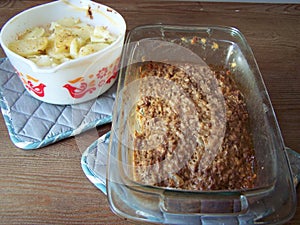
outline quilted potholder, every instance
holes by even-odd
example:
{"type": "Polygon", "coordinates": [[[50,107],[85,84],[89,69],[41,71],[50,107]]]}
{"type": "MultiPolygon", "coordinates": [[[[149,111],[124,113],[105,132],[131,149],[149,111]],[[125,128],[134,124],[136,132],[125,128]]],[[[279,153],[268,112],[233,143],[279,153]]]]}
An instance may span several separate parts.
{"type": "Polygon", "coordinates": [[[105,93],[96,99],[84,103],[72,105],[55,105],[42,102],[34,98],[27,92],[14,69],[6,57],[0,60],[0,107],[12,142],[18,147],[24,149],[36,149],[53,143],[68,137],[76,135],[95,127],[111,121],[112,110],[115,97],[116,85],[115,85],[105,93]]]}
{"type": "Polygon", "coordinates": [[[84,172],[88,179],[99,189],[105,194],[107,194],[106,189],[106,172],[108,153],[108,146],[109,142],[110,132],[108,132],[99,138],[99,139],[92,143],[82,155],[81,161],[81,165],[84,172]]]}

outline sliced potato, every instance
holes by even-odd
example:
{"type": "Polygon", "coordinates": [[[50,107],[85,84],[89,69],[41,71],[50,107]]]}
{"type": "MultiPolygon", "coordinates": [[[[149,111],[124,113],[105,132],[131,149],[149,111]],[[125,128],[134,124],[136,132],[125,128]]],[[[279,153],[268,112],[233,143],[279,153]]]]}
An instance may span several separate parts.
{"type": "Polygon", "coordinates": [[[20,55],[25,57],[37,54],[38,55],[44,53],[47,47],[48,41],[49,40],[45,37],[39,37],[41,38],[29,39],[24,39],[15,41],[9,44],[8,46],[11,50],[20,55]]]}
{"type": "Polygon", "coordinates": [[[55,65],[51,59],[48,55],[38,55],[40,56],[35,56],[27,58],[29,59],[36,63],[39,66],[45,67],[49,67],[53,65],[55,65]]]}
{"type": "Polygon", "coordinates": [[[21,34],[18,38],[19,40],[24,39],[33,39],[41,37],[45,34],[45,29],[42,27],[35,27],[31,29],[28,29],[25,33],[21,34]]]}
{"type": "Polygon", "coordinates": [[[57,64],[59,64],[60,61],[64,58],[69,58],[70,56],[69,52],[59,52],[61,53],[56,52],[54,45],[54,41],[53,39],[49,39],[48,46],[46,50],[46,55],[48,55],[53,61],[54,62],[57,64]]]}
{"type": "Polygon", "coordinates": [[[79,53],[79,57],[85,56],[101,50],[108,46],[109,46],[109,44],[103,43],[91,43],[89,44],[88,44],[80,48],[79,53]]]}
{"type": "Polygon", "coordinates": [[[70,46],[70,55],[73,59],[78,57],[79,52],[80,48],[84,45],[84,41],[80,38],[75,38],[71,41],[70,46]]]}
{"type": "Polygon", "coordinates": [[[91,42],[99,42],[112,43],[115,39],[110,33],[106,27],[102,26],[96,26],[92,35],[91,36],[91,42]]]}
{"type": "Polygon", "coordinates": [[[55,36],[54,43],[55,51],[58,53],[65,52],[69,52],[70,50],[70,45],[73,39],[77,37],[77,35],[73,34],[73,32],[71,30],[62,28],[56,28],[55,31],[55,36]]]}
{"type": "Polygon", "coordinates": [[[83,22],[78,18],[69,17],[71,18],[66,18],[46,24],[44,27],[34,27],[27,30],[18,36],[18,40],[11,43],[8,46],[11,50],[20,55],[31,60],[40,66],[56,65],[79,57],[88,55],[98,51],[106,47],[114,41],[117,38],[109,32],[106,26],[93,26],[83,22]]]}
{"type": "Polygon", "coordinates": [[[94,29],[95,28],[90,25],[81,23],[76,26],[69,28],[72,29],[73,34],[77,35],[79,37],[83,40],[87,42],[88,41],[90,41],[90,37],[93,33],[94,29]]]}

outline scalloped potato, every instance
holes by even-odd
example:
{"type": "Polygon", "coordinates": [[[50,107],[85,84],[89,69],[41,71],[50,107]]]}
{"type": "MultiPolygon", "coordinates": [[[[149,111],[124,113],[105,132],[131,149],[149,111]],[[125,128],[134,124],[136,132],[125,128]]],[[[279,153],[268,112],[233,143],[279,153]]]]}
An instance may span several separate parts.
{"type": "Polygon", "coordinates": [[[67,61],[91,54],[100,50],[108,46],[117,39],[105,26],[93,26],[82,22],[80,19],[71,17],[72,18],[65,18],[51,23],[43,27],[33,27],[18,35],[17,40],[11,42],[8,46],[11,50],[20,55],[31,60],[39,66],[44,67],[55,66],[67,61]]]}

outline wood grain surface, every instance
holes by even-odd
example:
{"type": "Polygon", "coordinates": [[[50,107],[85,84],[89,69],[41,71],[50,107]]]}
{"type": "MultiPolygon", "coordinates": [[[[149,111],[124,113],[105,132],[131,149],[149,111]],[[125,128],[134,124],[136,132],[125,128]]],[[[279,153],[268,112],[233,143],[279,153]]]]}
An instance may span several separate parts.
{"type": "MultiPolygon", "coordinates": [[[[252,48],[273,104],[286,146],[300,152],[300,44],[300,4],[269,4],[225,3],[206,3],[187,1],[120,0],[112,1],[104,0],[99,2],[111,6],[124,16],[129,30],[138,25],[155,23],[174,24],[221,25],[237,27],[244,35],[252,48]]],[[[78,136],[64,140],[50,146],[32,151],[26,151],[16,148],[11,142],[5,125],[2,116],[0,116],[0,224],[100,224],[133,224],[112,214],[105,196],[88,181],[81,168],[80,161],[82,152],[102,133],[108,130],[110,126],[100,127],[98,130],[94,129],[78,136]]],[[[20,12],[33,6],[48,2],[44,0],[1,0],[0,5],[0,28],[11,17],[20,12]]],[[[298,199],[297,212],[292,220],[286,224],[295,225],[300,223],[300,188],[297,189],[298,199]]],[[[0,57],[6,57],[1,49],[0,57]]]]}

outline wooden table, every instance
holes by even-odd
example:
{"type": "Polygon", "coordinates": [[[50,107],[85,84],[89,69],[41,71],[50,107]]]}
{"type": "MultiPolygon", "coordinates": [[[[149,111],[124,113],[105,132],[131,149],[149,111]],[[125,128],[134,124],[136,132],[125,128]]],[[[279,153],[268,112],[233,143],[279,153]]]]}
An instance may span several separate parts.
{"type": "MultiPolygon", "coordinates": [[[[129,30],[138,25],[156,23],[214,25],[223,25],[236,27],[242,31],[253,50],[274,106],[286,145],[300,152],[300,45],[300,5],[276,4],[209,3],[194,2],[138,0],[124,1],[120,0],[114,1],[104,0],[101,2],[116,9],[125,17],[129,30]]],[[[31,151],[26,151],[16,148],[11,142],[2,117],[0,115],[0,224],[124,224],[131,223],[116,216],[110,211],[106,197],[87,180],[81,168],[80,161],[83,150],[102,133],[108,130],[108,126],[100,127],[98,131],[92,130],[76,137],[67,139],[42,149],[31,151]]],[[[30,7],[47,2],[46,0],[6,0],[0,2],[0,27],[11,17],[17,13],[30,7]]],[[[296,214],[288,224],[300,224],[300,190],[298,187],[297,192],[299,201],[296,214]]],[[[6,57],[1,50],[0,57],[6,57]]]]}

